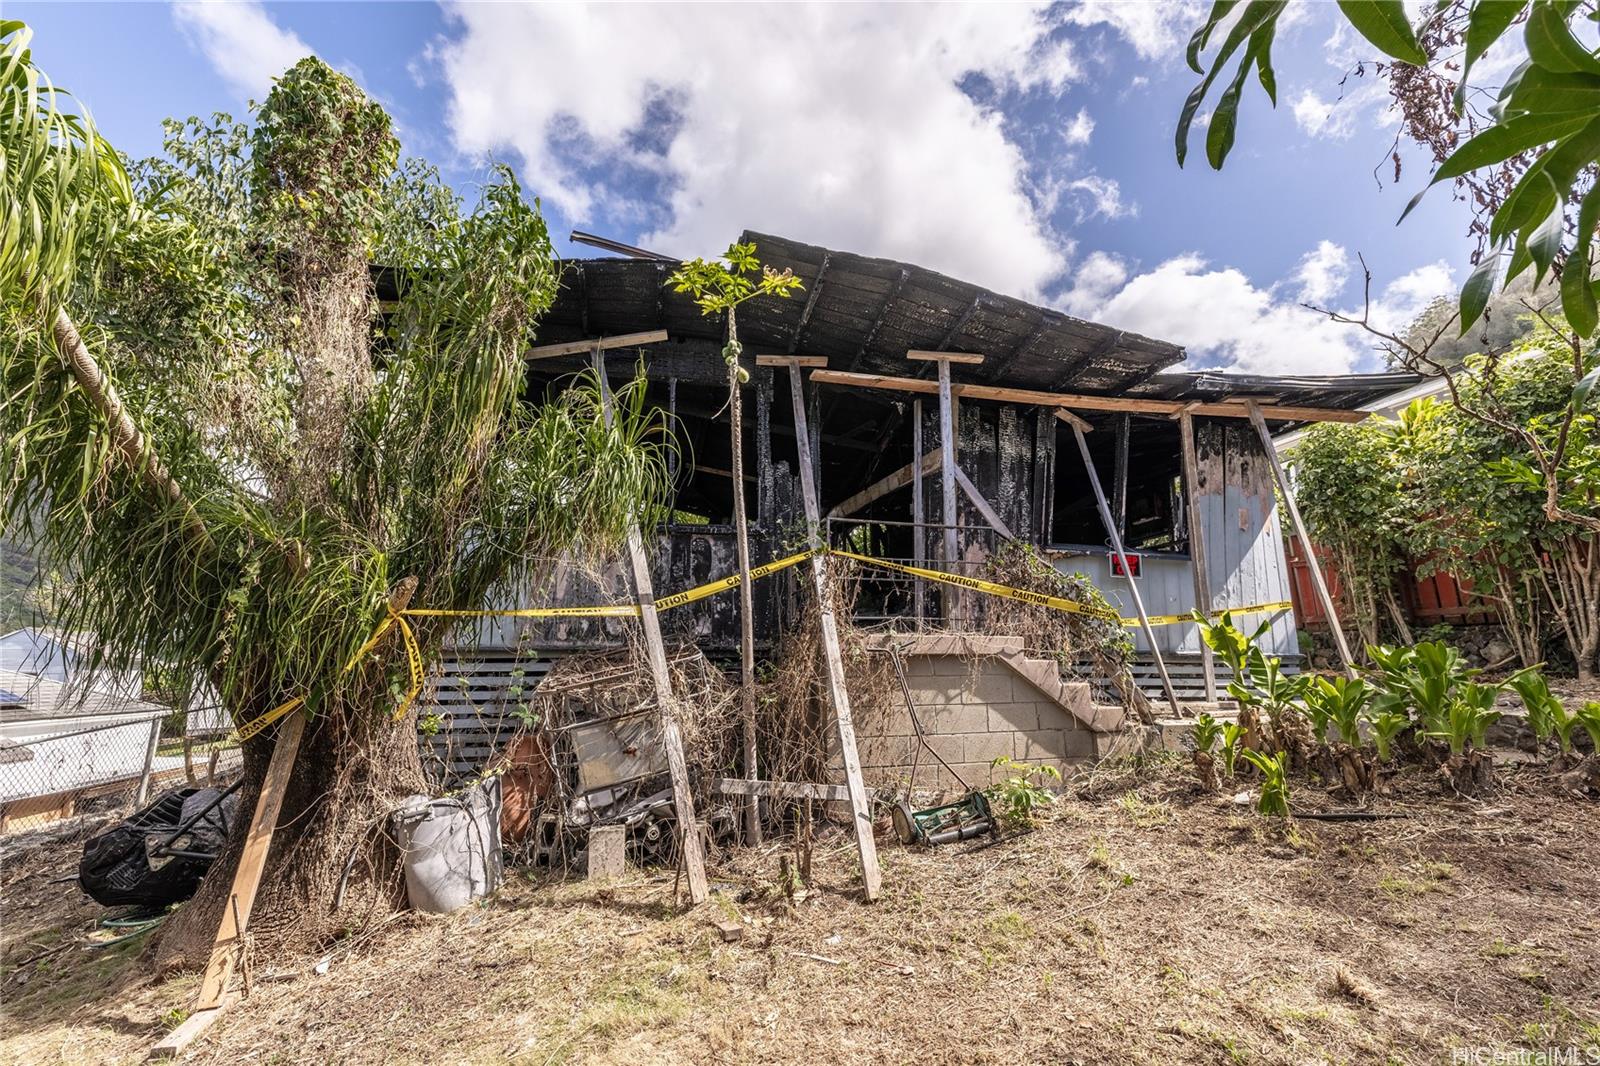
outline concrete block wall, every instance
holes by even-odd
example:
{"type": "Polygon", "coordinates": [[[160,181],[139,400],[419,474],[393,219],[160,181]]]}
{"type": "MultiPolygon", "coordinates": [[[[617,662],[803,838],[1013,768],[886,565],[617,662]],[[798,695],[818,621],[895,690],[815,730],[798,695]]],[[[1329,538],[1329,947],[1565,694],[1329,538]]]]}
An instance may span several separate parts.
{"type": "MultiPolygon", "coordinates": [[[[971,787],[984,787],[1006,774],[991,764],[998,757],[1054,766],[1064,777],[1105,755],[1121,731],[1121,710],[1092,705],[1087,684],[1060,681],[1055,664],[1024,657],[1020,638],[901,634],[893,638],[901,649],[908,682],[927,744],[955,770],[952,774],[925,748],[920,749],[911,720],[901,700],[887,714],[856,722],[864,780],[869,788],[904,788],[909,781],[918,791],[959,791],[958,773],[971,787]]],[[[834,769],[842,780],[842,768],[835,756],[834,769]]]]}

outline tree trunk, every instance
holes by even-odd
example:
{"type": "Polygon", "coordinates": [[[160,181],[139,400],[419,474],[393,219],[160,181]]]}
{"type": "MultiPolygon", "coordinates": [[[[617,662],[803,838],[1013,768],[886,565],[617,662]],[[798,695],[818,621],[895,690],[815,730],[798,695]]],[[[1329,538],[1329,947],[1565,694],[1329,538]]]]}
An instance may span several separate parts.
{"type": "MultiPolygon", "coordinates": [[[[376,706],[334,708],[310,721],[296,759],[248,928],[250,950],[261,956],[301,955],[319,950],[334,936],[348,934],[404,905],[405,891],[397,851],[387,833],[387,814],[407,795],[427,792],[421,768],[414,708],[396,722],[386,701],[379,695],[376,706]],[[350,871],[339,906],[334,903],[348,864],[350,871]]],[[[196,895],[169,919],[154,949],[157,971],[205,968],[221,920],[277,733],[270,729],[244,744],[244,787],[228,846],[202,882],[196,895]]]]}
{"type": "MultiPolygon", "coordinates": [[[[735,355],[728,365],[732,499],[738,563],[741,635],[741,684],[740,688],[743,765],[746,778],[757,779],[755,682],[753,620],[753,591],[751,587],[747,516],[744,495],[742,412],[742,391],[740,387],[735,308],[728,310],[728,342],[735,355]]],[[[744,815],[744,831],[746,844],[760,844],[761,834],[758,797],[747,798],[744,815]]]]}

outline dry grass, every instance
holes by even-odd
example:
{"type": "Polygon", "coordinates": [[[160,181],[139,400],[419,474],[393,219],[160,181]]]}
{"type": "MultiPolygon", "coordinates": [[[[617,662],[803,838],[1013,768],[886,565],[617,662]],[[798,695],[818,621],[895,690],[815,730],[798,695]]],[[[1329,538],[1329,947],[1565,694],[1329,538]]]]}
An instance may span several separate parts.
{"type": "MultiPolygon", "coordinates": [[[[853,841],[839,830],[817,841],[815,890],[791,905],[775,882],[784,844],[734,854],[712,874],[722,894],[688,913],[673,908],[671,877],[640,876],[614,888],[517,880],[491,902],[447,917],[401,916],[371,938],[336,949],[326,974],[258,958],[252,993],[192,1050],[200,1062],[893,1062],[1448,1062],[1451,1047],[1600,1044],[1600,823],[1594,806],[1558,797],[1535,771],[1507,774],[1509,789],[1490,803],[1446,805],[1420,776],[1380,803],[1411,818],[1377,823],[1302,823],[1287,831],[1191,787],[1187,771],[1168,762],[1153,768],[1100,770],[1035,833],[1004,841],[916,851],[884,843],[885,898],[872,907],[856,902],[853,841]],[[710,922],[735,916],[746,924],[742,942],[724,945],[710,922]]],[[[145,979],[135,953],[91,958],[75,947],[23,967],[21,961],[93,920],[71,884],[52,884],[72,858],[57,851],[58,862],[9,863],[4,886],[4,1062],[135,1062],[193,996],[193,977],[157,984],[145,979]]]]}

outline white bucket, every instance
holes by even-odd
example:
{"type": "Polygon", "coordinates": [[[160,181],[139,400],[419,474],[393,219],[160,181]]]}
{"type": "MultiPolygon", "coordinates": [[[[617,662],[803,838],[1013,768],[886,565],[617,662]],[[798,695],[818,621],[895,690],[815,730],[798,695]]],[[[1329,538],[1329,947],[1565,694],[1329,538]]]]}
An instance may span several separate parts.
{"type": "Polygon", "coordinates": [[[449,913],[497,889],[503,869],[500,832],[501,782],[495,775],[453,797],[436,799],[420,795],[409,797],[393,817],[401,848],[409,901],[415,909],[433,913],[449,913]]]}

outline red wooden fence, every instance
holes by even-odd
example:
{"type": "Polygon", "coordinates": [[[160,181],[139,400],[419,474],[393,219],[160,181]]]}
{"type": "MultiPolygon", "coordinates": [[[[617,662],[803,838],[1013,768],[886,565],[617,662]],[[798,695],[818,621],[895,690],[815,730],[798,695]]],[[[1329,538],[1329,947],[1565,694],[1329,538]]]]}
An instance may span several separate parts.
{"type": "MultiPolygon", "coordinates": [[[[1492,624],[1496,621],[1493,611],[1484,610],[1481,600],[1471,594],[1473,584],[1445,573],[1438,573],[1426,578],[1418,577],[1415,565],[1397,579],[1402,603],[1410,621],[1422,626],[1444,623],[1454,625],[1492,624]]],[[[1322,628],[1327,626],[1325,614],[1315,593],[1308,562],[1297,537],[1290,536],[1288,542],[1291,592],[1297,621],[1302,628],[1322,628]]],[[[1318,557],[1335,603],[1341,603],[1342,583],[1337,568],[1326,553],[1319,551],[1318,557]]]]}

